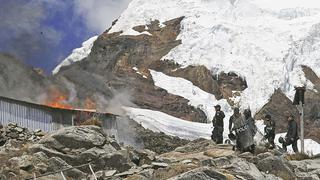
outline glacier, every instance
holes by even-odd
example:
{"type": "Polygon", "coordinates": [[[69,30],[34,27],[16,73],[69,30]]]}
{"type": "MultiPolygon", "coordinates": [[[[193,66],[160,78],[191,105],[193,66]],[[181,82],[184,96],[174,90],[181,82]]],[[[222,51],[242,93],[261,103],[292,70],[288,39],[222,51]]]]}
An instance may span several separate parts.
{"type": "Polygon", "coordinates": [[[312,67],[319,76],[320,74],[320,65],[318,59],[319,33],[315,33],[320,23],[320,2],[316,0],[285,0],[280,2],[273,0],[195,0],[133,0],[122,14],[115,25],[111,29],[109,33],[123,31],[122,35],[133,35],[137,33],[131,28],[137,25],[147,24],[156,19],[162,22],[179,17],[184,16],[181,26],[181,31],[178,37],[183,43],[173,49],[161,59],[168,59],[176,62],[184,67],[191,65],[204,65],[214,74],[222,72],[234,72],[247,80],[248,88],[241,93],[240,103],[242,108],[250,107],[254,114],[268,101],[275,89],[280,88],[289,98],[293,97],[294,86],[306,85],[308,89],[313,89],[313,85],[305,78],[300,65],[306,65],[312,67]],[[303,49],[303,54],[299,53],[303,49]]]}

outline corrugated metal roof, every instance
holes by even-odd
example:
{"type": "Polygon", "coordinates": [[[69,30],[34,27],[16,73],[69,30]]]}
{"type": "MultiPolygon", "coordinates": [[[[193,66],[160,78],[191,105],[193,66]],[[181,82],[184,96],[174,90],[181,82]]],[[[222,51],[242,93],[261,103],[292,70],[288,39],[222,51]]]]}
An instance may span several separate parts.
{"type": "Polygon", "coordinates": [[[113,115],[115,115],[109,112],[106,112],[98,111],[95,109],[91,109],[75,108],[66,108],[54,107],[43,104],[21,100],[11,98],[2,96],[0,94],[0,98],[7,100],[12,101],[19,103],[32,105],[37,106],[41,106],[43,109],[43,107],[51,109],[61,110],[68,111],[78,111],[87,112],[103,114],[113,115]]]}

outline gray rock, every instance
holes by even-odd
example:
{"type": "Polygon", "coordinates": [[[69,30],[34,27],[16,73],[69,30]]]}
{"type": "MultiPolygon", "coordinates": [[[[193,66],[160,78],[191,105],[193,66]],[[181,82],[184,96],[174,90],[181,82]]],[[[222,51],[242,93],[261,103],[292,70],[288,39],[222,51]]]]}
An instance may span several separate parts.
{"type": "Polygon", "coordinates": [[[117,177],[126,177],[130,175],[133,175],[135,173],[132,171],[127,171],[114,175],[117,177]]]}
{"type": "Polygon", "coordinates": [[[153,169],[146,169],[144,170],[139,173],[138,174],[145,178],[150,179],[151,179],[155,170],[153,169]]]}
{"type": "Polygon", "coordinates": [[[74,165],[78,164],[77,157],[77,156],[72,155],[63,153],[55,149],[51,149],[51,147],[46,147],[45,145],[41,144],[35,144],[29,148],[30,151],[34,153],[39,152],[41,152],[45,153],[48,157],[58,157],[65,160],[68,164],[74,165]]]}
{"type": "Polygon", "coordinates": [[[232,164],[224,167],[222,168],[227,168],[229,172],[235,176],[238,176],[247,179],[264,179],[264,177],[257,167],[252,163],[246,161],[240,158],[236,158],[232,160],[232,164]]]}
{"type": "Polygon", "coordinates": [[[60,129],[57,131],[49,135],[51,137],[55,140],[57,141],[65,147],[72,149],[84,148],[89,149],[96,146],[101,146],[105,144],[106,138],[106,136],[101,128],[96,126],[72,126],[74,127],[69,127],[60,129]]]}
{"type": "MultiPolygon", "coordinates": [[[[48,169],[50,172],[57,171],[65,170],[66,169],[72,167],[72,166],[68,164],[60,158],[56,157],[53,157],[49,159],[48,165],[48,169]]],[[[77,169],[73,168],[74,169],[67,170],[62,172],[68,177],[74,178],[76,179],[80,179],[86,177],[86,174],[81,171],[77,169]]]]}
{"type": "Polygon", "coordinates": [[[201,161],[201,165],[204,166],[216,166],[216,165],[213,159],[209,158],[211,159],[206,159],[201,161]]]}
{"type": "Polygon", "coordinates": [[[266,173],[270,173],[275,175],[284,179],[295,179],[296,177],[295,175],[289,167],[287,162],[282,158],[277,156],[270,156],[272,157],[268,157],[259,161],[257,165],[258,169],[266,173]]]}
{"type": "Polygon", "coordinates": [[[53,157],[51,158],[50,158],[48,162],[49,170],[50,171],[54,171],[61,170],[63,169],[73,167],[65,162],[65,161],[58,157],[53,157]]]}
{"type": "Polygon", "coordinates": [[[110,177],[116,174],[117,171],[115,170],[108,170],[110,171],[105,171],[104,174],[105,177],[110,177]]]}
{"type": "Polygon", "coordinates": [[[0,180],[6,180],[7,178],[4,174],[0,174],[0,180]]]}
{"type": "Polygon", "coordinates": [[[21,133],[25,130],[24,129],[20,127],[16,127],[15,130],[20,133],[21,133]]]}
{"type": "Polygon", "coordinates": [[[96,176],[98,180],[99,178],[99,180],[104,178],[104,172],[102,171],[97,171],[99,172],[95,172],[95,176],[96,176]]]}
{"type": "Polygon", "coordinates": [[[164,168],[168,167],[169,165],[167,163],[157,162],[152,162],[151,164],[153,168],[153,169],[164,168]]]}
{"type": "Polygon", "coordinates": [[[168,180],[218,180],[216,179],[223,180],[227,180],[227,177],[221,173],[212,168],[208,167],[201,167],[184,173],[174,177],[173,177],[168,180]]]}
{"type": "Polygon", "coordinates": [[[11,172],[8,173],[8,178],[11,179],[9,178],[13,178],[17,176],[15,173],[11,172]]]}
{"type": "Polygon", "coordinates": [[[48,165],[44,163],[39,163],[35,166],[35,170],[36,169],[42,174],[46,173],[48,170],[48,165]]]}
{"type": "Polygon", "coordinates": [[[145,150],[135,150],[134,153],[138,155],[139,159],[139,165],[148,164],[149,164],[153,161],[155,160],[156,153],[147,149],[143,149],[145,150]]]}
{"type": "Polygon", "coordinates": [[[262,174],[265,178],[265,180],[281,180],[283,179],[275,176],[276,175],[271,174],[267,174],[263,172],[262,173],[262,174]]]}
{"type": "MultiPolygon", "coordinates": [[[[127,171],[133,167],[134,165],[135,164],[131,163],[130,159],[126,158],[123,154],[119,152],[114,152],[116,153],[110,153],[100,158],[103,162],[101,162],[105,165],[102,167],[108,167],[116,170],[121,173],[125,171],[127,171]]],[[[101,163],[100,164],[101,166],[101,163]]]]}
{"type": "Polygon", "coordinates": [[[10,163],[15,164],[21,169],[27,171],[31,171],[34,167],[32,161],[32,157],[28,155],[24,155],[20,157],[14,157],[10,159],[9,160],[10,163]]]}
{"type": "Polygon", "coordinates": [[[143,169],[147,169],[152,168],[152,165],[145,164],[140,167],[143,169]]]}
{"type": "Polygon", "coordinates": [[[213,159],[213,161],[215,165],[215,166],[220,167],[224,166],[229,165],[231,164],[230,160],[226,157],[221,157],[219,158],[213,159]]]}
{"type": "Polygon", "coordinates": [[[303,172],[309,172],[315,170],[320,169],[320,159],[307,159],[309,160],[295,161],[290,161],[288,162],[300,171],[303,172]]]}
{"type": "Polygon", "coordinates": [[[33,161],[36,163],[47,162],[49,158],[48,157],[45,153],[40,151],[41,152],[34,153],[33,156],[33,161]]]}
{"type": "Polygon", "coordinates": [[[101,157],[108,154],[109,153],[115,152],[115,149],[108,149],[108,150],[95,147],[92,148],[86,151],[81,153],[77,159],[78,162],[86,163],[88,162],[95,161],[101,157]]]}
{"type": "Polygon", "coordinates": [[[269,157],[273,156],[273,154],[269,152],[264,152],[266,153],[262,153],[257,155],[258,159],[260,159],[261,160],[266,158],[269,157]]]}

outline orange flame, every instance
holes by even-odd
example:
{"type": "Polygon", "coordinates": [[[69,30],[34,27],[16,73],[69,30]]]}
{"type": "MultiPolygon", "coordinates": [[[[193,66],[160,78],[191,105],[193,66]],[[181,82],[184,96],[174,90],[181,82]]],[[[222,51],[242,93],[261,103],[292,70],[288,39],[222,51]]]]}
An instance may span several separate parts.
{"type": "Polygon", "coordinates": [[[61,108],[66,109],[72,109],[72,106],[66,102],[68,102],[68,96],[64,94],[59,90],[56,88],[50,88],[47,94],[47,98],[45,102],[45,104],[51,107],[61,108]]]}

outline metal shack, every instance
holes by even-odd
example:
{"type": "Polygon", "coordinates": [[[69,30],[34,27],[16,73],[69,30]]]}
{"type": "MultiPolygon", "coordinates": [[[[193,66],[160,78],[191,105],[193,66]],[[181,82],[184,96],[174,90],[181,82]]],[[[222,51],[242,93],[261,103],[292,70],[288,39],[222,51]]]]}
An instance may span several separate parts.
{"type": "Polygon", "coordinates": [[[18,100],[0,96],[0,123],[4,125],[11,123],[17,123],[19,126],[28,128],[33,130],[40,129],[43,131],[48,132],[64,127],[76,125],[80,125],[84,120],[94,117],[98,117],[98,119],[102,121],[102,125],[105,130],[109,131],[116,128],[116,116],[109,113],[103,113],[94,111],[96,110],[82,109],[69,109],[57,108],[39,104],[18,100]]]}

